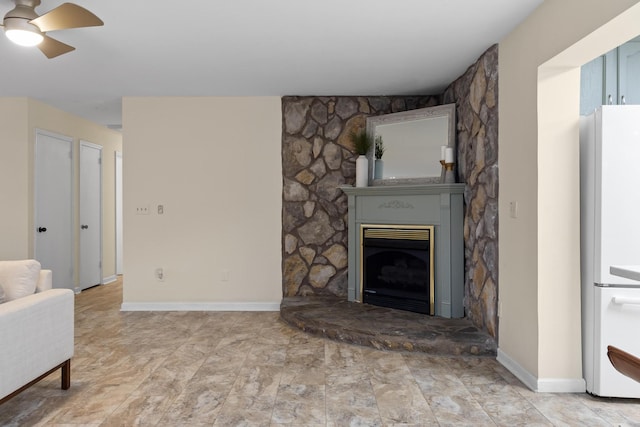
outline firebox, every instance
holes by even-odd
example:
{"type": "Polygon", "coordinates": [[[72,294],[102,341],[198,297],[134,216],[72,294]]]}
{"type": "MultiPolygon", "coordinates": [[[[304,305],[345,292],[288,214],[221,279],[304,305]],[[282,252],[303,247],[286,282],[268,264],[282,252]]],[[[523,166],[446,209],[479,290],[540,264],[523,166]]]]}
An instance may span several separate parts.
{"type": "Polygon", "coordinates": [[[361,293],[364,303],[381,306],[434,315],[434,225],[386,225],[364,224],[361,227],[361,293]]]}

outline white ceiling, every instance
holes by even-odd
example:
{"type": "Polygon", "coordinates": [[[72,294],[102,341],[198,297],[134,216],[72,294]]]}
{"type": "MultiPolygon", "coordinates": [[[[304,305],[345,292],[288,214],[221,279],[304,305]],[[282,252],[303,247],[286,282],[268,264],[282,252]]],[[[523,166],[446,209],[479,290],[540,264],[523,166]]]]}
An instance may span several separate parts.
{"type": "MultiPolygon", "coordinates": [[[[0,96],[27,96],[104,125],[120,125],[122,96],[271,96],[294,95],[391,95],[439,93],[493,44],[497,43],[544,0],[196,0],[74,0],[105,21],[105,26],[52,32],[47,34],[75,47],[76,51],[48,60],[38,49],[19,47],[0,35],[1,80],[0,96]]],[[[64,2],[59,0],[43,0],[36,12],[43,14],[64,2]]],[[[0,17],[13,8],[13,0],[0,0],[0,17]]]]}

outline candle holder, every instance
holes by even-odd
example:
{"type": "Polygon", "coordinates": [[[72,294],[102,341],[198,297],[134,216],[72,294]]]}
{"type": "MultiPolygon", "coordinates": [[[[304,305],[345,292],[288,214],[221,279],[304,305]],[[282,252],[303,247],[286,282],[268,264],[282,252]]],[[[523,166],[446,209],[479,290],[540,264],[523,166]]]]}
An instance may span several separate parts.
{"type": "Polygon", "coordinates": [[[445,160],[440,160],[440,163],[442,166],[441,170],[440,183],[445,183],[446,167],[446,165],[445,160]]]}
{"type": "Polygon", "coordinates": [[[454,164],[456,163],[444,163],[444,161],[442,161],[444,164],[444,183],[455,183],[455,177],[453,169],[454,169],[454,164]]]}

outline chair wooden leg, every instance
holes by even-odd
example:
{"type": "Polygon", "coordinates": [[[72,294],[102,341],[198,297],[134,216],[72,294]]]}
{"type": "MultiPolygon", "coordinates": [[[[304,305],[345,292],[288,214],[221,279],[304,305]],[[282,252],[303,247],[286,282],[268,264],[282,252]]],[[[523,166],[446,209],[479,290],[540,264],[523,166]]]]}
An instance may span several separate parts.
{"type": "Polygon", "coordinates": [[[69,359],[62,364],[61,369],[61,387],[64,391],[65,390],[69,389],[71,384],[71,360],[69,359]]]}
{"type": "Polygon", "coordinates": [[[64,390],[69,390],[71,383],[70,379],[71,363],[70,359],[53,368],[49,371],[45,373],[37,378],[26,384],[14,392],[0,399],[0,405],[18,394],[54,372],[59,369],[61,369],[61,388],[64,390]]]}

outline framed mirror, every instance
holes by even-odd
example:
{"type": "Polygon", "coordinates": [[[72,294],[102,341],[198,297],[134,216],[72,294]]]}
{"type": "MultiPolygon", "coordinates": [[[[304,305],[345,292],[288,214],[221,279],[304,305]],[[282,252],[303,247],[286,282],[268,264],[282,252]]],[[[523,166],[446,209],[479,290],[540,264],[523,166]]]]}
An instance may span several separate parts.
{"type": "Polygon", "coordinates": [[[381,169],[382,173],[379,178],[374,178],[375,168],[375,146],[367,156],[369,160],[369,181],[371,185],[402,185],[428,183],[440,183],[442,167],[440,163],[442,146],[451,147],[456,154],[455,127],[456,129],[455,103],[377,116],[367,117],[366,122],[366,132],[375,140],[378,135],[382,137],[385,150],[382,158],[383,164],[381,169]]]}

